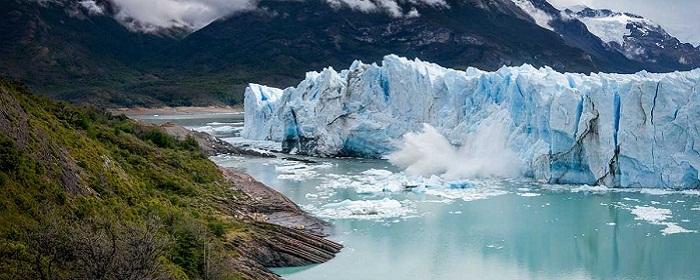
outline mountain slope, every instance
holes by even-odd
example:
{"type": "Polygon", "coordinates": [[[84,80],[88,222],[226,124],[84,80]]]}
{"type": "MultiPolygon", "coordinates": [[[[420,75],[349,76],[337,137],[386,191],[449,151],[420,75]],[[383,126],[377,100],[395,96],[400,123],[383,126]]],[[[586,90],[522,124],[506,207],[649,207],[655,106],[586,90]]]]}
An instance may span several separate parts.
{"type": "Polygon", "coordinates": [[[628,69],[646,70],[654,72],[667,72],[681,70],[689,70],[700,67],[700,48],[696,48],[690,44],[684,43],[666,32],[662,27],[648,19],[634,14],[616,12],[604,9],[597,10],[582,6],[561,11],[553,6],[545,0],[512,0],[531,16],[534,22],[544,28],[552,30],[560,34],[567,43],[585,51],[606,64],[601,67],[609,70],[605,72],[635,72],[628,69]]]}
{"type": "Polygon", "coordinates": [[[280,279],[262,266],[284,266],[305,265],[322,262],[332,258],[341,246],[309,232],[268,223],[266,214],[281,212],[301,217],[301,221],[321,222],[310,217],[285,197],[245,176],[229,171],[222,171],[201,152],[194,138],[177,140],[159,128],[141,125],[123,116],[113,116],[95,109],[77,107],[33,96],[23,87],[0,78],[0,210],[0,279],[280,279]],[[289,250],[290,246],[299,246],[299,250],[289,250]]]}
{"type": "Polygon", "coordinates": [[[142,33],[129,28],[118,7],[109,0],[87,1],[52,0],[9,0],[0,3],[0,27],[7,32],[0,33],[0,73],[24,81],[39,93],[69,101],[107,106],[191,106],[240,104],[246,84],[253,82],[282,87],[295,85],[307,72],[328,66],[343,67],[357,59],[372,63],[391,53],[433,61],[447,67],[463,69],[471,66],[486,70],[529,63],[535,66],[547,65],[564,72],[610,72],[629,73],[641,70],[669,71],[698,67],[698,50],[658,32],[636,35],[644,30],[638,28],[619,45],[601,40],[584,22],[584,14],[560,11],[544,0],[482,0],[398,1],[395,7],[385,7],[372,0],[373,9],[351,6],[353,1],[308,0],[302,1],[261,0],[257,9],[238,12],[191,33],[184,29],[159,30],[155,33],[142,33]]]}
{"type": "Polygon", "coordinates": [[[585,52],[567,45],[557,34],[540,28],[529,21],[525,13],[509,1],[447,1],[448,7],[424,5],[414,7],[419,16],[394,18],[381,11],[367,12],[353,10],[346,6],[332,7],[322,0],[302,1],[260,1],[258,10],[238,14],[212,24],[190,35],[163,56],[182,58],[175,61],[193,68],[193,72],[217,73],[222,72],[238,72],[253,73],[253,77],[260,77],[257,81],[280,86],[288,86],[304,76],[304,72],[328,66],[340,67],[358,59],[370,62],[380,60],[385,54],[392,53],[434,61],[450,67],[463,68],[471,66],[492,70],[505,65],[519,65],[525,63],[541,66],[548,65],[563,71],[588,72],[601,70],[585,52]]]}
{"type": "Polygon", "coordinates": [[[105,95],[116,100],[133,98],[135,102],[148,102],[149,97],[125,94],[120,85],[136,81],[145,77],[145,73],[136,66],[143,57],[176,41],[170,38],[131,32],[110,16],[110,6],[106,4],[104,13],[96,13],[73,1],[43,1],[7,0],[0,5],[0,25],[3,29],[0,39],[0,72],[26,82],[43,93],[63,99],[89,103],[101,95],[105,95]]]}
{"type": "Polygon", "coordinates": [[[565,11],[568,15],[585,23],[589,30],[603,40],[609,48],[618,51],[631,60],[641,62],[647,70],[664,72],[678,70],[688,70],[700,67],[700,49],[695,48],[692,44],[684,43],[668,33],[659,25],[650,20],[640,16],[628,13],[621,13],[603,9],[599,10],[587,8],[576,12],[569,10],[565,11]]]}
{"type": "Polygon", "coordinates": [[[590,32],[584,23],[562,14],[563,13],[545,0],[512,0],[533,18],[533,21],[544,28],[549,29],[561,35],[562,39],[569,45],[580,49],[592,56],[604,72],[629,73],[635,72],[643,69],[643,66],[638,62],[629,59],[617,51],[609,48],[601,39],[594,34],[590,32]]]}

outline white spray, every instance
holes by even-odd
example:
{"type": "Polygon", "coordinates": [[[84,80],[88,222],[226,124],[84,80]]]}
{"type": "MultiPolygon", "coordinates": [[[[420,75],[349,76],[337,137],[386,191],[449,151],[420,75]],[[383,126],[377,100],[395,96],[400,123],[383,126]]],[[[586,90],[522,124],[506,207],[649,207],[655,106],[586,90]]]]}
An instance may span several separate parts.
{"type": "Polygon", "coordinates": [[[432,126],[425,124],[422,132],[413,132],[405,134],[398,150],[387,157],[393,165],[403,168],[409,175],[423,176],[438,175],[450,180],[478,177],[489,177],[510,178],[519,177],[522,172],[522,161],[518,155],[508,147],[508,139],[505,127],[502,121],[489,121],[483,123],[472,133],[466,136],[461,147],[453,146],[446,137],[441,134],[432,126]]]}

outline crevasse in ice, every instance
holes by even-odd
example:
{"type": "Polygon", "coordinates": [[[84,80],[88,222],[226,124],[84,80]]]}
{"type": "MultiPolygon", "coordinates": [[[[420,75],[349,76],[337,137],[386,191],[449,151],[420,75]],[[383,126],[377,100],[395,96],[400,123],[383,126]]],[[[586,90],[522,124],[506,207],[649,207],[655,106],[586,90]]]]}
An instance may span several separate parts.
{"type": "Polygon", "coordinates": [[[616,74],[594,74],[588,75],[557,72],[549,68],[536,69],[532,66],[504,67],[492,73],[471,68],[461,71],[444,68],[434,64],[390,55],[385,57],[380,65],[355,61],[349,69],[338,72],[331,68],[309,73],[299,85],[283,90],[251,84],[245,92],[245,124],[242,134],[244,138],[283,142],[283,149],[321,156],[342,155],[376,157],[384,155],[396,148],[398,139],[407,132],[422,130],[424,122],[436,128],[455,145],[460,145],[465,135],[476,130],[482,123],[496,121],[505,125],[507,132],[507,145],[518,154],[526,166],[525,175],[551,183],[601,184],[618,187],[658,187],[695,188],[699,186],[700,150],[700,70],[660,74],[642,72],[630,75],[616,74]]]}

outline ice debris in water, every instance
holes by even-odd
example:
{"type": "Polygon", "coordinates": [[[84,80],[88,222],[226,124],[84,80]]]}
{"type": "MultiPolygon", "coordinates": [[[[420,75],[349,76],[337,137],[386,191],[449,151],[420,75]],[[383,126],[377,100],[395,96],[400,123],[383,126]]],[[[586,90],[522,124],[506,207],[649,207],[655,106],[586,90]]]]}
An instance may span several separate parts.
{"type": "Polygon", "coordinates": [[[667,187],[691,189],[700,186],[700,155],[695,144],[700,142],[700,134],[696,130],[700,117],[700,70],[659,74],[644,72],[633,74],[591,74],[559,73],[548,67],[537,69],[529,65],[502,68],[494,72],[485,72],[472,68],[462,71],[444,68],[435,64],[388,55],[380,64],[367,64],[357,61],[347,70],[338,72],[331,68],[308,73],[300,85],[283,90],[251,84],[245,92],[245,124],[241,135],[250,139],[275,141],[305,153],[323,156],[347,155],[381,157],[401,148],[401,137],[407,133],[424,130],[424,122],[442,136],[438,152],[455,151],[443,144],[468,147],[482,135],[496,135],[494,143],[476,143],[492,146],[501,161],[482,157],[474,150],[448,157],[449,161],[440,162],[429,156],[412,156],[413,162],[405,161],[401,165],[424,173],[430,171],[443,174],[505,175],[492,172],[510,172],[517,169],[491,170],[487,162],[503,165],[520,161],[522,175],[550,183],[604,185],[611,187],[667,187]],[[430,170],[423,160],[437,163],[435,170],[430,170]],[[517,157],[518,161],[508,162],[511,153],[517,157]],[[466,168],[462,170],[451,161],[458,161],[466,168]]]}
{"type": "Polygon", "coordinates": [[[379,200],[346,200],[339,202],[326,204],[318,208],[311,206],[307,206],[307,210],[309,210],[316,215],[323,218],[334,219],[349,219],[372,220],[379,220],[399,218],[406,218],[415,212],[411,207],[402,204],[406,204],[393,199],[386,198],[379,200]]]}
{"type": "Polygon", "coordinates": [[[520,196],[525,197],[536,197],[542,195],[538,193],[525,192],[527,193],[516,193],[520,196]]]}
{"type": "Polygon", "coordinates": [[[319,169],[326,169],[332,167],[331,163],[314,164],[308,164],[294,161],[290,161],[282,160],[275,168],[278,173],[278,179],[281,179],[297,181],[302,181],[315,178],[319,176],[319,169]]]}
{"type": "Polygon", "coordinates": [[[356,175],[332,174],[325,175],[328,179],[318,188],[323,189],[351,189],[360,194],[374,194],[384,192],[390,192],[409,191],[417,193],[423,193],[451,200],[460,199],[466,201],[470,201],[488,198],[509,193],[502,188],[502,182],[495,180],[450,180],[437,176],[424,177],[407,175],[403,172],[394,173],[390,171],[384,170],[371,169],[356,175]]]}
{"type": "Polygon", "coordinates": [[[214,135],[225,135],[232,134],[241,130],[242,130],[242,127],[236,127],[228,125],[218,126],[212,126],[206,125],[208,126],[194,127],[192,129],[198,132],[202,132],[214,135]]]}
{"type": "Polygon", "coordinates": [[[667,235],[679,233],[694,233],[698,231],[693,230],[689,230],[682,227],[674,223],[667,221],[668,219],[672,218],[672,211],[669,209],[658,208],[647,206],[636,206],[631,209],[631,213],[635,216],[635,220],[641,220],[649,222],[650,224],[666,226],[661,231],[663,235],[667,235]]]}

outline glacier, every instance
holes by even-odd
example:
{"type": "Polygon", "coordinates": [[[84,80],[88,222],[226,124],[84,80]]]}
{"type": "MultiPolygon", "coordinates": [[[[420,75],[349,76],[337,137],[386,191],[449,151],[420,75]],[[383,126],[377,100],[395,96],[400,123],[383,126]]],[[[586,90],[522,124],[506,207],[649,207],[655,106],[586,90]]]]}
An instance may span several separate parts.
{"type": "Polygon", "coordinates": [[[499,123],[505,127],[507,144],[524,163],[523,175],[548,183],[601,185],[611,187],[656,187],[689,189],[699,187],[700,141],[700,70],[659,74],[644,72],[633,74],[594,74],[559,73],[548,67],[537,69],[529,65],[502,68],[491,73],[468,67],[465,71],[444,68],[436,64],[389,55],[379,64],[366,64],[356,60],[349,69],[338,72],[331,68],[309,73],[299,85],[284,90],[252,84],[245,91],[245,122],[242,134],[243,138],[281,142],[283,151],[322,156],[382,157],[395,150],[404,134],[421,130],[426,123],[439,131],[454,145],[462,145],[466,136],[488,123],[499,123]]]}

